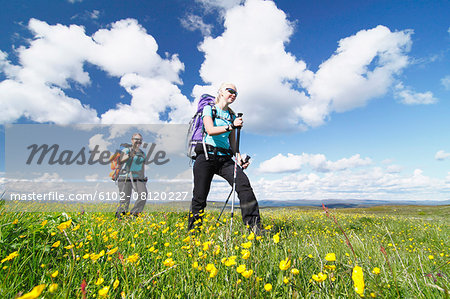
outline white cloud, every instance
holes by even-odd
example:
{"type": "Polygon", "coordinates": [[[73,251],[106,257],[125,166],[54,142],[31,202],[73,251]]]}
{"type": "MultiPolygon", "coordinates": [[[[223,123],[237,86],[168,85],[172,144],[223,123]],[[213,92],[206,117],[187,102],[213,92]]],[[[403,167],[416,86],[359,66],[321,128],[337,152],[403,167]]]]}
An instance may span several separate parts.
{"type": "Polygon", "coordinates": [[[435,155],[435,159],[438,160],[444,160],[448,158],[449,156],[450,158],[450,153],[448,153],[443,150],[439,150],[435,155]]]}
{"type": "Polygon", "coordinates": [[[200,3],[207,11],[216,9],[223,10],[227,10],[236,6],[239,5],[245,1],[243,0],[196,0],[196,2],[200,3]]]}
{"type": "Polygon", "coordinates": [[[84,0],[68,0],[68,2],[73,4],[78,2],[82,2],[84,0]]]}
{"type": "Polygon", "coordinates": [[[38,122],[54,122],[59,124],[76,123],[154,123],[168,122],[161,119],[160,114],[168,111],[169,121],[182,123],[188,120],[192,106],[187,98],[181,94],[177,84],[182,84],[179,74],[184,68],[177,55],[166,54],[166,59],[157,54],[158,46],[155,40],[136,20],[128,19],[115,22],[107,29],[100,29],[91,36],[87,36],[83,27],[75,25],[51,25],[31,18],[28,27],[34,36],[27,47],[23,46],[16,51],[21,65],[13,65],[8,61],[5,53],[0,52],[0,69],[8,78],[0,83],[0,97],[5,100],[0,103],[0,109],[4,112],[0,116],[0,122],[13,122],[22,116],[38,122]],[[120,84],[132,95],[131,104],[118,103],[115,109],[111,109],[99,117],[94,109],[82,104],[79,100],[68,96],[64,93],[75,84],[87,87],[91,82],[89,75],[83,68],[85,63],[90,63],[105,71],[108,75],[120,78],[120,84]]]}
{"type": "Polygon", "coordinates": [[[205,24],[202,18],[202,17],[196,15],[190,14],[184,18],[180,20],[182,26],[188,30],[192,31],[199,30],[201,31],[202,35],[207,36],[211,35],[211,33],[213,26],[210,24],[205,24]]]}
{"type": "Polygon", "coordinates": [[[445,77],[441,79],[441,83],[445,88],[446,90],[450,90],[450,75],[449,75],[445,76],[445,77]]]}
{"type": "Polygon", "coordinates": [[[318,172],[341,171],[354,168],[366,166],[372,164],[371,158],[362,159],[359,154],[357,154],[349,158],[343,158],[334,162],[326,159],[325,155],[321,154],[309,154],[303,153],[300,155],[296,155],[288,153],[286,156],[279,154],[268,160],[261,162],[257,170],[262,173],[272,173],[295,172],[300,171],[304,166],[308,166],[318,172]]]}
{"type": "Polygon", "coordinates": [[[414,92],[414,91],[410,89],[412,88],[404,87],[402,83],[398,83],[395,87],[395,96],[400,99],[401,103],[408,105],[432,104],[435,104],[438,100],[433,96],[432,92],[429,91],[424,93],[420,93],[414,92]]]}
{"type": "Polygon", "coordinates": [[[445,179],[436,179],[424,175],[421,169],[416,169],[411,173],[404,175],[384,171],[379,166],[357,172],[349,169],[337,172],[300,174],[291,174],[275,180],[264,178],[252,183],[253,189],[256,190],[258,200],[267,199],[275,200],[306,199],[318,200],[325,199],[339,199],[343,200],[350,199],[395,200],[440,200],[449,199],[446,195],[450,189],[450,175],[445,179]]]}
{"type": "Polygon", "coordinates": [[[329,118],[332,112],[342,112],[366,105],[368,101],[387,93],[394,80],[395,75],[401,72],[409,63],[407,53],[410,49],[412,31],[408,30],[396,32],[391,32],[387,27],[381,26],[368,30],[362,30],[352,36],[340,40],[338,49],[329,59],[322,63],[316,73],[309,71],[305,62],[297,59],[293,54],[286,51],[285,46],[290,40],[294,32],[294,25],[287,18],[285,13],[277,8],[273,1],[248,0],[243,6],[236,6],[226,11],[224,24],[225,30],[222,35],[215,38],[207,36],[198,48],[206,55],[199,74],[209,86],[195,86],[193,92],[196,96],[217,87],[223,82],[235,82],[240,92],[238,99],[233,106],[235,110],[244,112],[247,128],[255,132],[270,132],[298,130],[321,125],[329,118]]]}
{"type": "Polygon", "coordinates": [[[103,151],[107,151],[109,146],[111,145],[111,142],[105,139],[103,134],[96,134],[89,139],[89,149],[92,150],[93,150],[98,146],[97,150],[101,152],[103,151]]]}

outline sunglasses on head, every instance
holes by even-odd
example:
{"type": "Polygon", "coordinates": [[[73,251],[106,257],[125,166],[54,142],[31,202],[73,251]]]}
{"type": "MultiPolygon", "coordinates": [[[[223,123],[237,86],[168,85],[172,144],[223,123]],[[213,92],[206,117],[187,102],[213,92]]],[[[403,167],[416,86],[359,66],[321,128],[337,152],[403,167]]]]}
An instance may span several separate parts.
{"type": "Polygon", "coordinates": [[[229,93],[234,95],[237,96],[238,92],[231,88],[226,88],[225,90],[229,92],[229,93]]]}

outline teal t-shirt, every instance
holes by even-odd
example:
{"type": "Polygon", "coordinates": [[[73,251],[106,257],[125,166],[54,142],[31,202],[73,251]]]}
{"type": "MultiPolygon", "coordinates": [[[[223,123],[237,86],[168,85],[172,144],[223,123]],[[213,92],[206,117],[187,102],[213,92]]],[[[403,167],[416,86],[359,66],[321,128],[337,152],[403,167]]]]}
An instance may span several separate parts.
{"type": "MultiPolygon", "coordinates": [[[[126,177],[128,172],[128,178],[129,176],[129,172],[133,173],[133,178],[139,179],[143,179],[144,177],[144,171],[145,153],[141,150],[139,150],[132,159],[128,159],[125,163],[119,175],[121,177],[126,177]]],[[[127,154],[129,154],[130,150],[129,148],[122,149],[122,153],[127,154]]]]}
{"type": "MultiPolygon", "coordinates": [[[[217,147],[226,149],[230,149],[229,136],[231,132],[225,132],[225,133],[213,136],[206,133],[205,138],[205,143],[217,147]]],[[[213,120],[214,126],[227,126],[232,123],[235,117],[229,111],[225,111],[221,109],[215,104],[216,112],[216,116],[213,120]]],[[[212,119],[212,107],[208,105],[203,108],[202,118],[205,116],[210,116],[212,119]]]]}

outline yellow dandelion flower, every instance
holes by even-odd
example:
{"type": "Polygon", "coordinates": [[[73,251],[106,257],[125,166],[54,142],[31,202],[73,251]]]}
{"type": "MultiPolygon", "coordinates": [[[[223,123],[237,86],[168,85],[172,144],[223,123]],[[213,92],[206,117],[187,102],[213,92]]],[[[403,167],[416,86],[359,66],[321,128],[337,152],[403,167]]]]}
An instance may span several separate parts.
{"type": "Polygon", "coordinates": [[[58,288],[58,284],[56,283],[52,283],[49,287],[49,289],[50,293],[54,293],[58,288]]]}
{"type": "Polygon", "coordinates": [[[432,259],[433,261],[434,257],[433,255],[429,255],[428,257],[431,261],[432,259]]]}
{"type": "Polygon", "coordinates": [[[380,268],[376,267],[374,267],[372,271],[372,273],[377,275],[380,274],[381,271],[380,268]]]}
{"type": "Polygon", "coordinates": [[[255,236],[253,232],[246,238],[250,241],[254,240],[255,236]]]}
{"type": "Polygon", "coordinates": [[[85,253],[87,254],[83,255],[83,259],[87,259],[91,256],[90,255],[89,253],[85,253]]]}
{"type": "Polygon", "coordinates": [[[118,251],[118,247],[116,247],[112,249],[107,252],[106,255],[111,255],[118,251]]]}
{"type": "Polygon", "coordinates": [[[292,267],[291,272],[293,275],[298,275],[299,274],[299,270],[297,268],[293,268],[292,267]]]}
{"type": "Polygon", "coordinates": [[[58,225],[57,228],[62,232],[69,227],[70,227],[71,223],[72,223],[72,219],[69,219],[69,220],[58,225]]]}
{"type": "Polygon", "coordinates": [[[243,243],[242,242],[241,247],[245,248],[246,249],[250,248],[252,246],[252,242],[250,240],[249,242],[243,243]]]}
{"type": "Polygon", "coordinates": [[[34,299],[39,297],[44,289],[45,289],[46,285],[47,284],[40,284],[42,285],[35,286],[30,292],[23,295],[15,299],[34,299]]]}
{"type": "Polygon", "coordinates": [[[109,291],[110,286],[109,288],[109,286],[106,286],[104,287],[98,291],[98,295],[101,297],[106,297],[109,291]]]}
{"type": "Polygon", "coordinates": [[[289,283],[289,279],[286,277],[285,276],[283,280],[284,284],[288,284],[289,283]]]}
{"type": "Polygon", "coordinates": [[[57,241],[50,247],[55,248],[56,248],[60,246],[61,242],[59,241],[57,241]]]}
{"type": "Polygon", "coordinates": [[[241,273],[243,277],[248,278],[252,275],[254,271],[252,270],[245,270],[245,271],[241,273]]]}
{"type": "Polygon", "coordinates": [[[171,244],[167,242],[165,243],[164,244],[165,247],[169,247],[170,245],[171,244]]]}
{"type": "Polygon", "coordinates": [[[371,294],[370,292],[370,296],[373,298],[377,297],[376,296],[376,293],[372,292],[371,294]]]}
{"type": "Polygon", "coordinates": [[[210,273],[210,276],[208,277],[213,278],[218,274],[218,269],[214,266],[210,273]]]}
{"type": "Polygon", "coordinates": [[[268,283],[264,285],[264,289],[268,292],[270,292],[272,289],[272,285],[269,283],[268,283]]]}
{"type": "Polygon", "coordinates": [[[319,283],[324,281],[325,279],[326,281],[327,275],[327,274],[322,273],[321,271],[320,273],[312,275],[312,279],[317,282],[319,282],[319,283]]]}
{"type": "Polygon", "coordinates": [[[246,266],[243,264],[239,266],[236,268],[236,270],[239,274],[240,273],[244,272],[246,270],[246,266]]]}
{"type": "Polygon", "coordinates": [[[208,264],[205,268],[205,269],[207,272],[211,272],[211,270],[215,267],[214,264],[210,264],[212,263],[208,264]]]}
{"type": "Polygon", "coordinates": [[[220,251],[220,246],[218,245],[216,245],[215,250],[213,253],[215,255],[219,255],[220,251]]]}
{"type": "Polygon", "coordinates": [[[274,243],[276,243],[276,244],[280,242],[280,240],[279,233],[278,233],[274,235],[273,238],[274,243]]]}
{"type": "Polygon", "coordinates": [[[99,277],[95,283],[95,285],[99,285],[103,284],[104,280],[102,277],[99,277]]]}
{"type": "Polygon", "coordinates": [[[324,268],[328,270],[334,271],[336,268],[336,266],[334,265],[324,265],[324,268]]]}
{"type": "Polygon", "coordinates": [[[48,220],[43,220],[40,225],[43,227],[48,223],[48,220]]]}
{"type": "Polygon", "coordinates": [[[280,270],[288,270],[286,269],[290,268],[291,264],[291,260],[289,258],[285,258],[287,259],[280,261],[280,262],[279,266],[280,270]]]}
{"type": "Polygon", "coordinates": [[[250,252],[249,250],[243,250],[241,251],[242,257],[243,259],[247,259],[249,258],[251,253],[250,252]]]}
{"type": "Polygon", "coordinates": [[[19,255],[18,251],[15,251],[13,252],[3,259],[1,260],[0,264],[2,264],[7,261],[11,260],[18,256],[19,256],[19,255]]]}
{"type": "Polygon", "coordinates": [[[172,267],[175,263],[172,258],[169,258],[167,259],[163,262],[164,266],[168,267],[172,267]]]}
{"type": "Polygon", "coordinates": [[[135,254],[128,256],[129,257],[125,260],[130,263],[134,263],[138,261],[139,257],[139,255],[140,254],[136,253],[135,254]]]}
{"type": "Polygon", "coordinates": [[[359,294],[361,296],[363,296],[364,292],[364,284],[363,271],[361,267],[357,266],[356,265],[353,269],[352,274],[352,279],[354,283],[355,292],[359,294]]]}
{"type": "Polygon", "coordinates": [[[69,250],[75,247],[73,244],[63,247],[68,250],[69,250]]]}
{"type": "Polygon", "coordinates": [[[237,264],[235,260],[238,257],[236,256],[230,256],[232,257],[222,259],[222,263],[224,263],[226,267],[232,266],[237,264]]]}
{"type": "Polygon", "coordinates": [[[16,219],[11,223],[14,225],[18,224],[18,219],[16,219]]]}
{"type": "Polygon", "coordinates": [[[325,260],[331,262],[332,262],[336,261],[336,257],[335,253],[327,253],[325,257],[325,260]]]}
{"type": "Polygon", "coordinates": [[[198,263],[196,260],[192,265],[193,268],[196,269],[198,268],[198,263]]]}
{"type": "Polygon", "coordinates": [[[114,290],[118,287],[120,282],[118,281],[120,280],[116,279],[113,284],[113,288],[114,290]]]}
{"type": "Polygon", "coordinates": [[[58,276],[59,272],[57,269],[56,271],[51,274],[51,278],[52,277],[54,278],[58,276]]]}

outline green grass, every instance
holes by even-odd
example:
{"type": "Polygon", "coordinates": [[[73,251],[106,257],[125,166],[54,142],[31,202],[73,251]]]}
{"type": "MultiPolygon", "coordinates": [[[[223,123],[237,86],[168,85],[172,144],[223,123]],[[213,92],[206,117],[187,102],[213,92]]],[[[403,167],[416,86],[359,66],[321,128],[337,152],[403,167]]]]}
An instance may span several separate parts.
{"type": "Polygon", "coordinates": [[[263,227],[271,226],[259,240],[242,227],[240,213],[236,213],[232,233],[229,229],[229,212],[224,213],[223,223],[216,227],[217,209],[207,212],[201,232],[190,234],[186,231],[187,211],[168,207],[148,205],[146,213],[138,219],[128,218],[120,222],[114,219],[112,213],[10,213],[0,207],[0,260],[17,251],[19,256],[3,262],[0,269],[0,298],[13,298],[31,291],[35,286],[44,285],[41,298],[82,298],[81,283],[85,281],[87,298],[99,297],[99,290],[109,288],[106,296],[113,298],[150,298],[154,297],[177,298],[249,298],[314,298],[361,297],[355,292],[352,272],[356,264],[361,267],[364,275],[364,297],[392,298],[448,298],[449,272],[449,206],[441,207],[406,206],[332,210],[329,218],[322,210],[289,208],[262,210],[263,227]],[[247,278],[236,271],[239,264],[254,272],[247,278]],[[243,244],[250,243],[250,255],[248,259],[242,258],[243,244]],[[227,266],[222,260],[235,255],[236,265],[227,266]],[[317,282],[311,277],[320,273],[328,275],[323,282],[317,282]],[[280,262],[287,258],[290,262],[289,269],[280,270],[280,262]],[[62,231],[56,227],[70,219],[70,226],[62,231]],[[335,253],[336,261],[325,261],[327,253],[335,253]],[[205,270],[212,268],[211,263],[218,270],[215,276],[205,270]],[[271,283],[272,291],[266,291],[264,285],[271,283]],[[379,274],[371,273],[375,267],[381,269],[379,274]],[[273,239],[276,234],[281,238],[277,244],[273,239]],[[56,290],[50,290],[52,283],[58,286],[56,290]],[[110,255],[106,254],[117,247],[117,251],[110,255]],[[59,247],[51,246],[59,241],[59,247]],[[114,288],[114,281],[118,281],[118,286],[114,288]],[[171,266],[169,257],[175,262],[171,266]],[[51,277],[57,270],[59,275],[51,277]],[[298,274],[290,272],[295,268],[298,274]]]}

